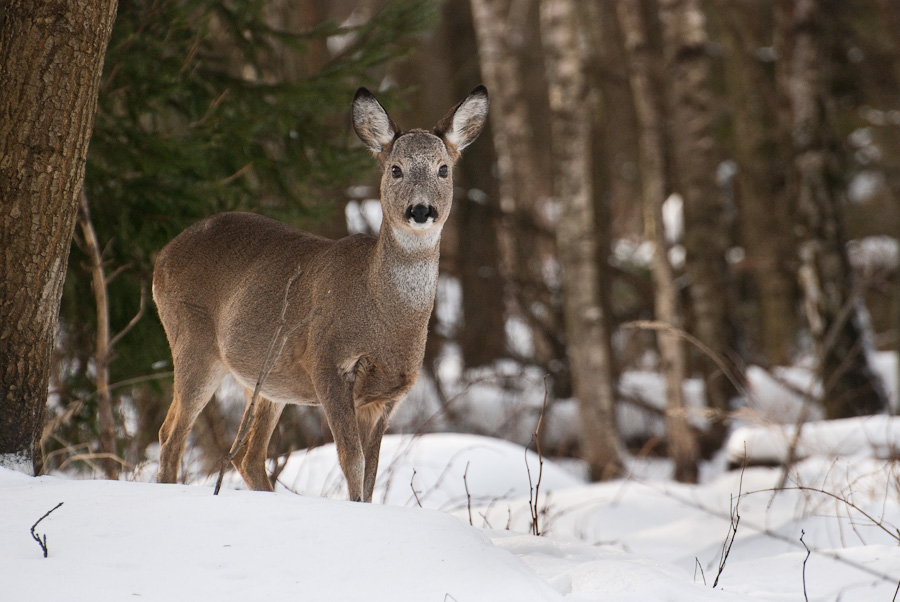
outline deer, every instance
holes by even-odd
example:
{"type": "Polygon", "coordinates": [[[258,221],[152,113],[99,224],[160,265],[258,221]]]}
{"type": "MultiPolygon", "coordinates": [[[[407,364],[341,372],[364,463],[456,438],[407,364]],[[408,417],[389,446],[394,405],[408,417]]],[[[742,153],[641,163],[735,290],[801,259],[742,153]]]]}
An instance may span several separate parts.
{"type": "Polygon", "coordinates": [[[172,402],[159,432],[160,450],[158,483],[176,483],[189,432],[227,373],[243,387],[247,405],[257,402],[246,441],[231,461],[251,490],[274,491],[266,469],[268,444],[286,404],[321,405],[330,428],[351,501],[371,502],[376,478],[380,447],[391,414],[416,382],[424,357],[427,329],[436,296],[441,232],[451,210],[453,190],[452,170],[462,151],[478,137],[486,121],[489,103],[486,87],[478,86],[428,131],[422,129],[400,130],[369,89],[359,88],[352,102],[352,125],[359,139],[373,154],[381,171],[380,196],[383,218],[377,237],[359,233],[333,241],[251,212],[218,213],[193,224],[162,248],[155,261],[152,294],[172,352],[174,377],[172,402]],[[275,355],[268,355],[279,332],[283,333],[275,355]],[[270,364],[264,379],[260,378],[268,357],[270,364]]]}

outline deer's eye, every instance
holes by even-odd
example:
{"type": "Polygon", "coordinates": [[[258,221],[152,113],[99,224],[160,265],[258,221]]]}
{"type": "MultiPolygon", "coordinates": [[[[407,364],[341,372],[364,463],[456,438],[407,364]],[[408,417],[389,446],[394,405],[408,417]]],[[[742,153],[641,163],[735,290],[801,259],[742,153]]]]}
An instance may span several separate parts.
{"type": "Polygon", "coordinates": [[[443,178],[447,177],[449,172],[448,170],[448,166],[446,165],[441,165],[439,168],[438,173],[439,177],[443,178]]]}
{"type": "Polygon", "coordinates": [[[391,167],[391,172],[392,176],[394,179],[398,179],[402,177],[403,175],[402,171],[400,167],[396,165],[395,165],[391,167]]]}

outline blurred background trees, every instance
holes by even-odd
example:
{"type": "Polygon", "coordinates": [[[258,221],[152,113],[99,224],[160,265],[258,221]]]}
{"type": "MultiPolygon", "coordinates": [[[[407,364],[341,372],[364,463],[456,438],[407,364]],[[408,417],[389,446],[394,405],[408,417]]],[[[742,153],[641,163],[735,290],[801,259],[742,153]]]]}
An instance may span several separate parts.
{"type": "MultiPolygon", "coordinates": [[[[457,201],[443,239],[441,280],[422,381],[410,407],[425,408],[418,423],[402,412],[396,428],[487,430],[526,443],[531,430],[486,426],[468,392],[484,382],[510,391],[510,417],[533,427],[542,405],[524,401],[529,388],[548,395],[546,451],[583,457],[595,479],[617,474],[624,450],[670,452],[682,480],[697,479],[697,462],[720,448],[742,396],[745,368],[805,364],[819,376],[814,402],[829,419],[885,410],[890,400],[871,367],[873,352],[900,346],[900,201],[900,4],[884,1],[784,0],[279,0],[267,2],[145,1],[121,5],[106,60],[86,177],[83,220],[95,233],[100,262],[84,227],[76,233],[65,288],[44,446],[45,470],[111,456],[125,470],[145,460],[169,402],[169,348],[148,297],[154,254],[173,236],[204,215],[230,209],[256,210],[330,237],[372,228],[364,219],[377,195],[371,160],[353,138],[347,115],[354,89],[362,84],[375,89],[403,128],[433,123],[441,110],[484,81],[493,98],[488,130],[465,155],[456,173],[457,201]],[[624,375],[645,371],[665,374],[665,408],[622,386],[624,375]],[[663,435],[635,434],[620,427],[625,412],[642,412],[666,423],[663,435]],[[685,378],[701,384],[706,409],[685,406],[685,378]],[[96,289],[97,265],[107,290],[107,310],[98,311],[96,289]],[[103,411],[97,373],[108,366],[108,409],[103,411]],[[553,429],[567,421],[581,422],[574,438],[553,429]],[[106,320],[108,341],[98,345],[98,324],[106,320]]],[[[286,412],[270,451],[274,457],[329,437],[316,410],[296,408],[286,412]]],[[[210,404],[197,426],[197,445],[215,454],[228,447],[240,409],[227,402],[210,404]]]]}

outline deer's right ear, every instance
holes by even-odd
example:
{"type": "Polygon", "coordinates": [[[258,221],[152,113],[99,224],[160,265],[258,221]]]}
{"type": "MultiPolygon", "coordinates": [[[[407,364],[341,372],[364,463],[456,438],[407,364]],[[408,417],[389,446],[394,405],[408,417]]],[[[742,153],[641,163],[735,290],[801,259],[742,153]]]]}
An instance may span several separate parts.
{"type": "Polygon", "coordinates": [[[371,92],[365,88],[359,88],[355,95],[352,106],[352,118],[354,130],[367,147],[375,153],[380,153],[392,142],[400,131],[371,92]]]}

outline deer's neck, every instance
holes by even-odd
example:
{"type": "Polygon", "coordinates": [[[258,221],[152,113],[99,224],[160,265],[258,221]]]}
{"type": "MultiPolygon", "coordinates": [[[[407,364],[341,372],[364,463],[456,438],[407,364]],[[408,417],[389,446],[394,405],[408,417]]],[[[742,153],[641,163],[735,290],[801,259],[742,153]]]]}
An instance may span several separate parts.
{"type": "Polygon", "coordinates": [[[393,227],[384,222],[376,245],[373,275],[374,283],[384,291],[385,300],[392,306],[400,306],[407,311],[421,312],[427,317],[433,308],[438,276],[440,228],[436,227],[426,232],[416,233],[393,227]]]}

